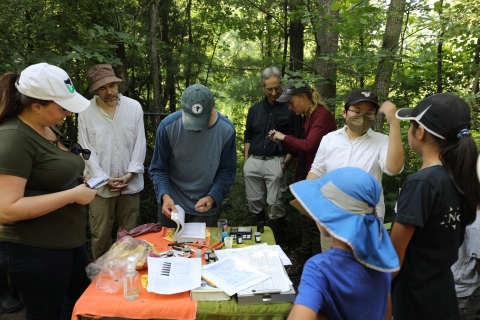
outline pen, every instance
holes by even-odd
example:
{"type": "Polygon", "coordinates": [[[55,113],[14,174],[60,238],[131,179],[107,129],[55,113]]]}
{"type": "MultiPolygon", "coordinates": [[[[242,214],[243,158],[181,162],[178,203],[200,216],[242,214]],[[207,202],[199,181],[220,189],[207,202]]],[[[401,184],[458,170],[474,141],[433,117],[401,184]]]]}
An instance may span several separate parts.
{"type": "Polygon", "coordinates": [[[190,244],[193,242],[179,242],[177,243],[169,243],[168,246],[173,246],[185,244],[190,244]]]}

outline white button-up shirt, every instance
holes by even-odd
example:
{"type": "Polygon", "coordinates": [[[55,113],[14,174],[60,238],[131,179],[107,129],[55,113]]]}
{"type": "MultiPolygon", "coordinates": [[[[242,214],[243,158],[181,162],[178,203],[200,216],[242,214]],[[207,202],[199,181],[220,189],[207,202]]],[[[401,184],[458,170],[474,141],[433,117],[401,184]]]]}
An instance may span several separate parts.
{"type": "MultiPolygon", "coordinates": [[[[346,127],[330,133],[323,137],[313,163],[310,171],[321,177],[332,170],[342,167],[358,167],[372,174],[381,185],[383,172],[389,175],[395,175],[386,169],[386,162],[389,138],[388,136],[369,129],[366,134],[354,140],[350,140],[346,132],[346,127]]],[[[382,190],[379,203],[376,208],[377,213],[383,220],[385,213],[385,208],[383,190],[382,190]]]]}
{"type": "Polygon", "coordinates": [[[143,119],[143,111],[140,104],[135,100],[119,95],[119,101],[113,119],[96,103],[97,95],[91,100],[90,107],[78,114],[79,136],[79,142],[83,148],[89,149],[92,153],[89,160],[85,160],[84,176],[120,178],[130,172],[134,174],[128,184],[128,189],[120,192],[110,192],[108,186],[101,187],[97,194],[105,198],[114,197],[123,194],[132,194],[140,192],[144,187],[143,173],[146,150],[146,142],[143,119]]]}

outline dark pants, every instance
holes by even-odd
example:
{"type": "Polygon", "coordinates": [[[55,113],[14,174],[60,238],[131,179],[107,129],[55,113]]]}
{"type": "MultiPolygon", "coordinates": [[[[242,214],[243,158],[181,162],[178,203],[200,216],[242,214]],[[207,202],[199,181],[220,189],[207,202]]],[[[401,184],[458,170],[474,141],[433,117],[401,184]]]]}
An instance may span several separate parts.
{"type": "MultiPolygon", "coordinates": [[[[214,214],[207,216],[197,216],[189,214],[185,214],[185,223],[190,222],[205,222],[207,227],[217,227],[217,218],[218,216],[216,211],[214,214]]],[[[158,203],[158,222],[159,222],[164,226],[168,228],[176,228],[177,224],[172,220],[162,213],[162,207],[161,203],[158,203]]]]}
{"type": "Polygon", "coordinates": [[[49,249],[9,242],[0,242],[0,275],[9,274],[20,295],[22,301],[25,307],[26,319],[43,319],[47,320],[62,319],[71,319],[74,304],[88,286],[90,282],[86,274],[85,268],[89,262],[85,245],[71,249],[49,249]]]}
{"type": "Polygon", "coordinates": [[[308,218],[302,214],[301,216],[302,230],[302,239],[301,246],[299,250],[303,253],[313,255],[317,254],[321,252],[320,236],[320,232],[314,220],[308,218]]]}

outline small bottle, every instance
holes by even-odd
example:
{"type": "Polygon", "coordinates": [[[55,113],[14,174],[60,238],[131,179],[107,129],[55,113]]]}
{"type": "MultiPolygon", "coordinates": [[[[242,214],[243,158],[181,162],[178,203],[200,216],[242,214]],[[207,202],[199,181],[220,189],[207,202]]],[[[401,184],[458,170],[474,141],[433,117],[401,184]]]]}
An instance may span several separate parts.
{"type": "Polygon", "coordinates": [[[175,257],[174,256],[174,252],[171,250],[167,251],[166,254],[167,258],[175,257]]]}
{"type": "Polygon", "coordinates": [[[204,253],[205,259],[205,261],[208,265],[209,261],[209,256],[212,252],[212,250],[208,249],[207,250],[206,249],[204,253]]]}
{"type": "Polygon", "coordinates": [[[185,257],[190,258],[191,256],[191,248],[189,246],[185,246],[183,250],[184,250],[185,257]]]}
{"type": "Polygon", "coordinates": [[[242,244],[243,240],[243,236],[239,234],[236,235],[236,240],[237,244],[242,244]]]}
{"type": "Polygon", "coordinates": [[[255,232],[255,241],[256,243],[260,243],[261,241],[261,233],[259,232],[255,232]]]}
{"type": "Polygon", "coordinates": [[[135,257],[129,257],[128,259],[129,263],[126,272],[124,276],[124,298],[127,300],[136,300],[139,296],[139,274],[135,268],[135,257]]]}
{"type": "Polygon", "coordinates": [[[211,263],[217,261],[217,257],[215,253],[211,253],[210,255],[209,253],[209,263],[211,263]]]}

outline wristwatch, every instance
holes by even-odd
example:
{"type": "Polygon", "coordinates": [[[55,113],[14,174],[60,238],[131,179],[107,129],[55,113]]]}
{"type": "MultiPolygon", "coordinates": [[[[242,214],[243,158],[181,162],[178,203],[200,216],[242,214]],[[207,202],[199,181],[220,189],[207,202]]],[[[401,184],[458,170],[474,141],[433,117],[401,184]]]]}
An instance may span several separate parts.
{"type": "Polygon", "coordinates": [[[284,161],[282,161],[282,163],[280,164],[283,164],[287,169],[289,167],[289,163],[288,163],[284,161]]]}

